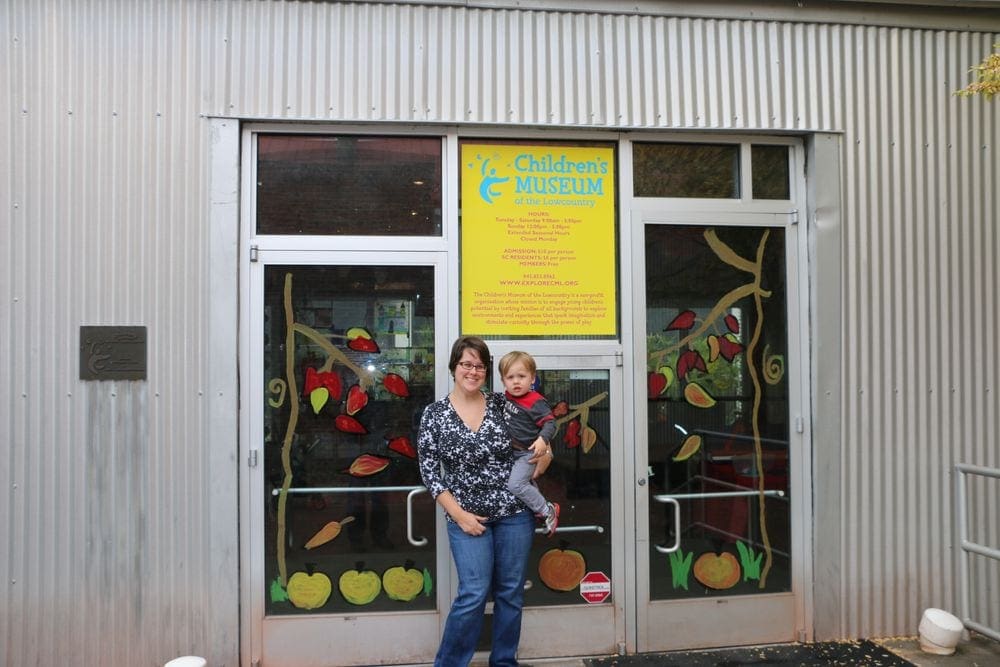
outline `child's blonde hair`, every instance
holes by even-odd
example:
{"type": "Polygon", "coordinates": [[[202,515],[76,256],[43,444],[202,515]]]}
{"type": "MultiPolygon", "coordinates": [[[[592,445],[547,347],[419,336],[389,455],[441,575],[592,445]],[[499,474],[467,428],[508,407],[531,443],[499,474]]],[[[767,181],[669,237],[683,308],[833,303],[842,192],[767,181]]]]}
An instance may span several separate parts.
{"type": "Polygon", "coordinates": [[[534,375],[536,372],[536,363],[532,356],[528,353],[521,351],[513,351],[504,355],[500,360],[498,366],[501,377],[507,374],[508,370],[515,364],[520,362],[530,374],[534,375]]]}

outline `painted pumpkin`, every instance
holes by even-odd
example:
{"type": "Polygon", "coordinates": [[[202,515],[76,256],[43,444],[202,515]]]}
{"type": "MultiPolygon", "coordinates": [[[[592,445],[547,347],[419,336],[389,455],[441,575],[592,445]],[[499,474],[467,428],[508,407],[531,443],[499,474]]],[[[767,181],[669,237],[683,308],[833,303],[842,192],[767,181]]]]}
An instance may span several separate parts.
{"type": "Polygon", "coordinates": [[[695,562],[693,568],[694,577],[706,587],[719,590],[730,589],[740,580],[741,570],[738,560],[733,554],[726,552],[719,554],[705,552],[695,562]]]}
{"type": "Polygon", "coordinates": [[[339,578],[338,587],[345,600],[352,604],[359,605],[366,605],[373,601],[380,593],[382,588],[381,579],[375,571],[362,569],[364,563],[358,563],[356,569],[345,571],[339,578]]]}
{"type": "Polygon", "coordinates": [[[303,571],[298,571],[291,575],[288,581],[286,589],[288,599],[298,608],[308,610],[320,608],[327,602],[332,590],[332,583],[327,575],[317,572],[311,574],[303,571]]]}
{"type": "Polygon", "coordinates": [[[424,576],[422,572],[414,568],[412,561],[407,561],[405,565],[388,568],[382,575],[382,587],[390,599],[407,602],[413,600],[424,588],[424,576]]]}
{"type": "Polygon", "coordinates": [[[578,551],[562,548],[548,550],[541,558],[538,567],[539,576],[544,584],[552,590],[561,591],[571,591],[577,587],[586,572],[586,562],[582,554],[578,551]]]}

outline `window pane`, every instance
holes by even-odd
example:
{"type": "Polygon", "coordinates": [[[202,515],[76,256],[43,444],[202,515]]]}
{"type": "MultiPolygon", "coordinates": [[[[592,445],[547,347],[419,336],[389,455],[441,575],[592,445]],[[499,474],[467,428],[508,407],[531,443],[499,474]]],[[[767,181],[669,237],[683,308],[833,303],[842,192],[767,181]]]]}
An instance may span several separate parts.
{"type": "Polygon", "coordinates": [[[762,145],[751,145],[751,164],[753,199],[773,199],[786,200],[790,198],[789,179],[788,146],[762,145]]]}
{"type": "Polygon", "coordinates": [[[384,137],[308,135],[259,135],[258,141],[257,186],[257,234],[386,235],[441,236],[441,139],[431,137],[384,137]]]}
{"type": "Polygon", "coordinates": [[[791,587],[788,399],[785,241],[783,229],[658,226],[646,227],[648,459],[652,474],[650,486],[650,558],[659,565],[650,571],[650,599],[699,598],[789,591],[791,587]],[[656,501],[656,495],[678,496],[682,525],[675,526],[673,505],[656,501]],[[654,548],[675,545],[680,539],[681,549],[667,556],[654,548]]]}
{"type": "Polygon", "coordinates": [[[739,145],[729,144],[722,145],[683,143],[636,143],[634,147],[634,195],[641,197],[728,198],[739,198],[739,145]]]}
{"type": "Polygon", "coordinates": [[[546,473],[536,481],[547,501],[560,503],[559,527],[555,539],[539,536],[533,543],[528,575],[531,585],[525,593],[525,604],[531,606],[566,605],[585,605],[589,603],[580,594],[579,579],[586,571],[611,572],[612,545],[615,541],[611,521],[611,490],[610,407],[609,402],[610,378],[607,370],[538,370],[539,390],[545,396],[557,417],[558,430],[551,443],[555,456],[546,473]]]}
{"type": "Polygon", "coordinates": [[[414,546],[408,541],[407,495],[422,485],[415,453],[416,431],[424,407],[434,400],[433,266],[267,266],[265,273],[263,350],[265,379],[260,400],[264,401],[265,530],[264,549],[266,610],[269,615],[340,613],[435,609],[435,596],[423,594],[436,568],[435,502],[424,492],[413,499],[413,539],[428,538],[425,546],[414,546]]]}

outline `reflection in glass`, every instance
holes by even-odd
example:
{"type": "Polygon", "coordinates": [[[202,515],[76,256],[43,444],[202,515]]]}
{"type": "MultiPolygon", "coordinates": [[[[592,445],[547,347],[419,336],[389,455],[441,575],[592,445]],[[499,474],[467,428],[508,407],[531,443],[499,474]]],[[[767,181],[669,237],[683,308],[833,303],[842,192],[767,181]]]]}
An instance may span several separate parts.
{"type": "Polygon", "coordinates": [[[789,147],[782,145],[751,145],[751,164],[753,199],[771,199],[786,200],[790,198],[789,171],[789,147]]]}
{"type": "Polygon", "coordinates": [[[633,147],[634,181],[634,195],[638,197],[720,198],[736,199],[740,197],[739,144],[659,143],[636,143],[633,147]]]}
{"type": "Polygon", "coordinates": [[[649,530],[652,545],[673,546],[680,530],[680,550],[667,556],[651,547],[650,597],[658,599],[765,593],[790,590],[790,527],[788,485],[788,425],[787,336],[784,232],[779,229],[676,226],[646,226],[647,359],[649,464],[651,469],[649,530]],[[673,506],[655,501],[657,495],[680,496],[681,524],[675,526],[673,506]],[[743,494],[729,497],[705,496],[718,493],[743,494]]]}
{"type": "Polygon", "coordinates": [[[265,273],[264,318],[264,409],[265,531],[264,552],[267,614],[336,613],[434,608],[435,516],[433,501],[424,493],[414,497],[412,527],[407,524],[407,493],[422,485],[415,456],[416,431],[423,408],[433,400],[433,268],[406,266],[267,266],[265,273]],[[427,538],[426,546],[413,546],[407,538],[408,529],[414,538],[427,538]]]}
{"type": "Polygon", "coordinates": [[[441,139],[434,137],[392,137],[335,135],[279,135],[263,134],[258,136],[257,165],[257,234],[376,235],[441,236],[441,139]]]}

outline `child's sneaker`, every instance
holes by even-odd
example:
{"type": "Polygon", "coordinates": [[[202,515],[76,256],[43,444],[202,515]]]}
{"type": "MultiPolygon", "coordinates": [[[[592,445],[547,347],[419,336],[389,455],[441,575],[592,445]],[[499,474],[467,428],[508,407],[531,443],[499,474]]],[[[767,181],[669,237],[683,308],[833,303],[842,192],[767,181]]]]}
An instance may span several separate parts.
{"type": "Polygon", "coordinates": [[[546,535],[550,537],[555,534],[559,522],[560,506],[558,503],[549,502],[548,504],[549,512],[545,519],[546,535]]]}

